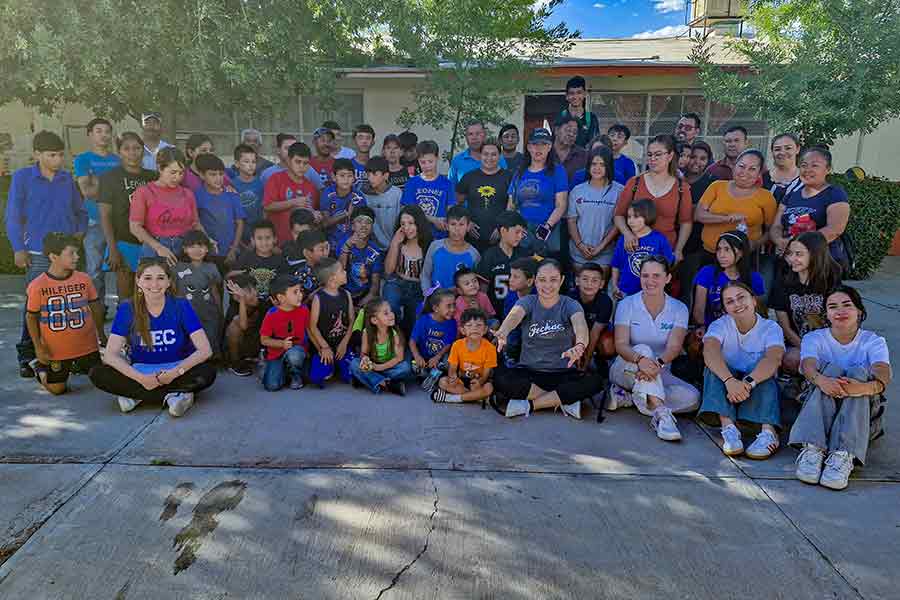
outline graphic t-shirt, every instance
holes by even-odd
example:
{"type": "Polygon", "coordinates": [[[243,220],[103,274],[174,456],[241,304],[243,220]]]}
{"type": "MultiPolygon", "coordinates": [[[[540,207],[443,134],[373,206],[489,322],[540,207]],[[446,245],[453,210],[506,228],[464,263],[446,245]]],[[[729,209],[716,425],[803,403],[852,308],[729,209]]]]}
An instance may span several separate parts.
{"type": "MultiPolygon", "coordinates": [[[[307,307],[302,305],[289,311],[274,307],[268,311],[263,320],[260,330],[260,336],[273,338],[279,340],[291,339],[295,346],[302,346],[305,350],[307,346],[307,336],[306,332],[309,322],[309,311],[307,307]]],[[[274,360],[283,356],[286,350],[281,348],[266,347],[266,360],[274,360]]]]}
{"type": "Polygon", "coordinates": [[[803,187],[798,188],[785,196],[783,200],[783,212],[781,224],[784,236],[789,237],[808,231],[815,231],[827,226],[827,210],[833,204],[850,202],[844,189],[837,186],[831,185],[815,195],[807,198],[803,197],[803,187]]]}
{"type": "Polygon", "coordinates": [[[439,285],[443,288],[451,288],[455,285],[454,276],[457,271],[464,267],[473,269],[480,259],[480,254],[472,245],[466,244],[467,248],[460,252],[452,251],[449,247],[449,241],[445,238],[431,243],[425,256],[422,275],[420,281],[423,292],[427,291],[432,285],[439,285]]]}
{"type": "Polygon", "coordinates": [[[350,327],[350,298],[347,291],[341,289],[335,297],[323,289],[320,289],[316,294],[319,300],[319,314],[316,326],[330,348],[335,352],[350,327]]]}
{"type": "MultiPolygon", "coordinates": [[[[110,154],[102,156],[90,151],[78,154],[73,161],[73,173],[76,178],[86,176],[92,175],[99,178],[102,174],[119,166],[121,161],[119,157],[115,154],[110,154]]],[[[85,197],[83,202],[88,213],[89,223],[94,224],[99,222],[99,213],[97,205],[98,198],[89,198],[85,197]]]]}
{"type": "Polygon", "coordinates": [[[410,179],[420,173],[417,162],[413,165],[403,166],[401,165],[400,169],[395,171],[389,171],[389,182],[391,186],[396,186],[402,190],[410,179]]]}
{"type": "MultiPolygon", "coordinates": [[[[311,210],[319,210],[319,194],[314,184],[309,180],[305,178],[299,181],[292,179],[288,171],[280,171],[272,175],[265,184],[263,200],[263,209],[275,202],[287,201],[303,197],[305,201],[301,207],[311,210]]],[[[276,236],[278,243],[284,243],[292,240],[290,221],[290,215],[293,209],[275,211],[264,211],[268,219],[272,221],[276,229],[276,236]]]]}
{"type": "Polygon", "coordinates": [[[98,300],[98,296],[91,280],[84,272],[74,271],[68,278],[58,279],[45,272],[32,281],[27,288],[26,310],[31,313],[38,314],[41,339],[46,345],[50,360],[61,361],[84,356],[98,351],[97,333],[88,303],[98,300]]]}
{"type": "Polygon", "coordinates": [[[441,352],[445,346],[452,344],[457,338],[457,323],[455,319],[449,319],[442,321],[437,321],[432,314],[423,314],[417,319],[410,337],[415,341],[417,348],[424,358],[428,360],[441,352]]]}
{"type": "Polygon", "coordinates": [[[859,330],[853,340],[848,344],[844,345],[837,341],[832,334],[830,329],[826,328],[811,332],[802,338],[801,349],[801,359],[813,358],[817,360],[819,370],[825,365],[837,365],[845,372],[850,369],[859,368],[870,371],[873,364],[878,363],[890,364],[889,351],[885,338],[866,330],[859,330]]]}
{"type": "Polygon", "coordinates": [[[135,244],[141,243],[131,234],[129,227],[129,215],[134,192],[140,187],[157,179],[157,173],[143,168],[137,173],[130,173],[121,167],[117,167],[99,176],[99,195],[97,202],[111,206],[111,218],[114,234],[117,241],[135,244]]]}
{"type": "Polygon", "coordinates": [[[151,343],[150,347],[145,346],[137,330],[133,328],[134,314],[132,302],[127,300],[119,306],[110,332],[128,339],[132,364],[167,364],[178,363],[194,352],[195,348],[190,338],[191,334],[203,328],[190,303],[186,299],[167,296],[163,310],[158,316],[150,315],[149,326],[151,343]]]}
{"type": "Polygon", "coordinates": [[[814,292],[811,287],[798,282],[786,282],[780,277],[776,277],[772,290],[768,298],[770,308],[776,311],[786,313],[792,328],[801,338],[810,332],[826,326],[826,315],[824,294],[814,292]]]}
{"type": "MultiPolygon", "coordinates": [[[[621,184],[614,182],[602,188],[596,188],[587,181],[574,188],[568,197],[568,207],[566,217],[570,219],[577,219],[577,227],[584,245],[597,246],[610,230],[614,228],[613,219],[618,198],[623,189],[621,184]]],[[[611,263],[613,252],[613,246],[609,245],[600,255],[590,258],[591,262],[607,265],[611,263]]],[[[574,242],[570,240],[570,254],[575,263],[582,264],[588,261],[580,252],[574,242]]]]}
{"type": "Polygon", "coordinates": [[[451,348],[448,363],[457,367],[457,375],[461,377],[483,379],[486,371],[497,367],[497,356],[496,349],[490,342],[482,338],[478,347],[475,351],[470,350],[466,339],[460,339],[454,342],[451,348]]]}
{"type": "Polygon", "coordinates": [[[196,195],[196,199],[200,222],[209,237],[217,242],[219,255],[225,256],[234,242],[235,228],[238,220],[247,220],[241,202],[240,197],[237,193],[225,191],[219,194],[213,194],[204,187],[200,187],[196,195]]]}
{"type": "MultiPolygon", "coordinates": [[[[347,283],[345,287],[355,299],[360,298],[368,293],[371,288],[373,274],[383,274],[384,268],[384,253],[371,238],[365,247],[359,248],[354,244],[350,244],[350,251],[347,261],[347,283]]],[[[340,248],[343,248],[346,240],[342,240],[340,248]]]]}
{"type": "Polygon", "coordinates": [[[764,356],[767,349],[773,347],[784,348],[784,338],[782,328],[774,321],[757,316],[756,324],[745,334],[740,333],[731,315],[725,315],[711,323],[704,336],[704,340],[710,338],[718,340],[722,347],[722,355],[727,365],[730,369],[745,373],[752,371],[764,356]]]}
{"type": "Polygon", "coordinates": [[[488,175],[478,168],[466,173],[456,186],[456,192],[465,196],[465,204],[471,216],[473,222],[479,226],[480,232],[479,238],[469,240],[483,247],[487,247],[492,233],[496,228],[496,221],[499,214],[506,210],[508,199],[508,190],[511,175],[509,171],[501,170],[494,174],[488,175]]]}
{"type": "Polygon", "coordinates": [[[342,238],[346,237],[351,233],[350,216],[357,207],[366,206],[366,199],[362,194],[351,188],[350,192],[343,196],[339,195],[334,185],[327,188],[322,194],[319,205],[321,210],[326,217],[333,217],[342,215],[347,218],[328,229],[327,234],[333,246],[342,238]]]}
{"type": "Polygon", "coordinates": [[[647,258],[654,255],[664,255],[670,263],[675,259],[672,250],[665,236],[658,231],[652,230],[651,232],[639,238],[635,251],[631,252],[625,251],[624,237],[620,237],[616,244],[611,263],[611,267],[619,269],[619,276],[618,287],[623,294],[630,295],[640,291],[640,269],[643,261],[647,258]]]}
{"type": "Polygon", "coordinates": [[[235,265],[235,270],[245,271],[254,279],[260,300],[269,298],[269,286],[276,274],[284,269],[284,258],[280,255],[274,255],[267,257],[258,257],[253,249],[248,249],[241,254],[238,258],[235,265]]]}
{"type": "Polygon", "coordinates": [[[213,299],[213,294],[221,290],[222,278],[217,267],[208,261],[197,265],[180,261],[175,267],[177,295],[188,300],[201,322],[209,340],[213,352],[217,354],[220,350],[220,341],[222,332],[223,314],[219,304],[213,299]]]}
{"type": "Polygon", "coordinates": [[[552,307],[546,308],[541,304],[537,295],[530,295],[519,300],[516,305],[525,309],[525,316],[520,326],[522,338],[521,365],[533,370],[548,372],[568,371],[568,359],[560,358],[562,354],[575,344],[574,328],[570,320],[575,313],[583,313],[583,309],[578,302],[566,296],[561,296],[558,302],[552,307]]]}
{"type": "Polygon", "coordinates": [[[252,181],[248,182],[244,181],[237,174],[232,179],[232,184],[240,198],[240,202],[246,218],[246,224],[243,236],[243,240],[246,244],[250,239],[251,235],[249,226],[263,218],[262,204],[264,196],[264,183],[260,177],[254,177],[252,181]]]}
{"type": "MultiPolygon", "coordinates": [[[[401,202],[403,206],[414,204],[418,205],[427,216],[435,218],[446,218],[448,208],[455,203],[455,195],[453,185],[445,175],[438,175],[434,181],[426,181],[420,174],[409,179],[404,187],[401,202]]],[[[435,239],[445,238],[447,234],[433,226],[433,235],[435,239]]]]}
{"type": "Polygon", "coordinates": [[[593,299],[587,302],[583,301],[577,288],[569,292],[569,297],[575,300],[581,305],[584,312],[589,331],[597,324],[605,326],[609,324],[612,318],[613,304],[609,296],[603,291],[598,292],[593,299]]]}
{"type": "Polygon", "coordinates": [[[180,185],[173,188],[162,186],[153,181],[135,190],[133,195],[129,215],[130,221],[141,223],[150,235],[155,238],[166,237],[181,237],[198,223],[199,218],[194,193],[180,185]]]}
{"type": "MultiPolygon", "coordinates": [[[[722,317],[725,313],[721,303],[721,292],[723,288],[730,280],[726,274],[715,265],[707,265],[700,269],[694,281],[694,285],[705,288],[707,292],[704,323],[707,327],[711,322],[722,317]],[[718,270],[718,276],[715,275],[718,270]]],[[[759,272],[752,271],[750,284],[755,296],[763,296],[765,292],[765,284],[759,272]]]]}
{"type": "Polygon", "coordinates": [[[507,256],[499,246],[491,246],[484,254],[478,264],[477,273],[488,282],[488,290],[487,294],[497,314],[505,314],[504,307],[504,302],[510,293],[508,285],[511,268],[511,263],[527,255],[527,252],[518,247],[513,248],[513,256],[507,256]]]}
{"type": "Polygon", "coordinates": [[[304,296],[304,302],[311,299],[311,294],[321,286],[311,265],[309,265],[296,241],[291,241],[284,245],[282,254],[283,262],[280,268],[279,272],[287,273],[292,275],[297,278],[300,283],[304,296]]]}
{"type": "Polygon", "coordinates": [[[508,194],[512,197],[516,207],[529,224],[538,225],[545,223],[555,208],[555,195],[559,192],[568,192],[568,177],[564,168],[560,165],[556,165],[553,174],[549,175],[543,170],[535,172],[526,169],[524,173],[517,173],[513,175],[508,194]]]}

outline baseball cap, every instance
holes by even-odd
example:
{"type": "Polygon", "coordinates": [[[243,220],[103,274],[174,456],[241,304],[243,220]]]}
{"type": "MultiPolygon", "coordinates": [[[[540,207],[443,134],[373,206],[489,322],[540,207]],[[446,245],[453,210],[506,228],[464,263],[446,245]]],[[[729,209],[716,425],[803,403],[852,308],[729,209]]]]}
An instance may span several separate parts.
{"type": "Polygon", "coordinates": [[[535,128],[530,134],[528,139],[528,143],[541,143],[552,144],[552,135],[547,129],[543,128],[535,128]]]}
{"type": "Polygon", "coordinates": [[[289,274],[281,274],[276,276],[269,286],[269,295],[274,298],[278,293],[284,293],[287,289],[300,284],[299,279],[293,275],[289,274]]]}
{"type": "Polygon", "coordinates": [[[162,123],[161,113],[157,112],[147,112],[142,114],[141,121],[142,126],[147,124],[145,123],[150,119],[155,119],[161,123],[162,123]]]}
{"type": "Polygon", "coordinates": [[[325,127],[320,127],[313,131],[313,138],[316,139],[324,135],[329,135],[333,137],[333,133],[332,130],[325,127]]]}

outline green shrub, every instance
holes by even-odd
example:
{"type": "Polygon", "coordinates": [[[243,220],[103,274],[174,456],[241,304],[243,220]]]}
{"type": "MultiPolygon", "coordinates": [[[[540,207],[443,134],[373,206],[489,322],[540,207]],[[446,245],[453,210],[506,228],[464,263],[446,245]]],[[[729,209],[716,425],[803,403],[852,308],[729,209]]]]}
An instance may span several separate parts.
{"type": "Polygon", "coordinates": [[[894,236],[900,225],[900,184],[880,178],[868,177],[860,181],[853,181],[842,175],[834,175],[829,178],[831,183],[839,185],[847,191],[851,208],[851,214],[847,231],[853,240],[855,251],[856,267],[852,274],[852,279],[866,279],[877,270],[890,247],[894,236]]]}
{"type": "Polygon", "coordinates": [[[11,180],[11,176],[2,176],[0,179],[0,274],[8,274],[23,273],[23,271],[15,266],[13,252],[10,243],[6,236],[6,226],[4,217],[9,188],[11,180]]]}

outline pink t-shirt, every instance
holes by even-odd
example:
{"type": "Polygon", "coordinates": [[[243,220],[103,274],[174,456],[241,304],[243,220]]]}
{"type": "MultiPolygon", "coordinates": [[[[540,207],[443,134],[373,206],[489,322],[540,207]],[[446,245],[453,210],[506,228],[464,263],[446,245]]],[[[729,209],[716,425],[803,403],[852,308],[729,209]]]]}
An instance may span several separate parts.
{"type": "MultiPolygon", "coordinates": [[[[488,296],[483,292],[479,290],[477,297],[478,308],[480,308],[489,318],[495,316],[496,312],[488,296]]],[[[459,326],[459,331],[462,332],[461,319],[462,313],[468,308],[466,301],[462,296],[458,296],[455,304],[456,308],[455,313],[455,318],[459,326]]]]}
{"type": "Polygon", "coordinates": [[[182,236],[194,227],[198,221],[198,214],[195,197],[192,191],[182,186],[171,188],[160,186],[154,181],[138,188],[133,195],[129,215],[129,221],[141,223],[150,235],[156,238],[163,237],[177,237],[182,236]]]}

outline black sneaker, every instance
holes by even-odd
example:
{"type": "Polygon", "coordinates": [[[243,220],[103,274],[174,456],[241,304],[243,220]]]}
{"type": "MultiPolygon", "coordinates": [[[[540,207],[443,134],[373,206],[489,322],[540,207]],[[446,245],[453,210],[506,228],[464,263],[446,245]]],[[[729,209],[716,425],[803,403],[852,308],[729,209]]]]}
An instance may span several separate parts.
{"type": "Polygon", "coordinates": [[[23,363],[19,365],[19,373],[20,377],[28,379],[35,378],[35,372],[33,368],[27,363],[23,363]]]}
{"type": "Polygon", "coordinates": [[[405,382],[401,381],[392,381],[387,385],[388,390],[397,395],[402,396],[406,396],[406,387],[405,382]]]}
{"type": "Polygon", "coordinates": [[[431,399],[434,403],[441,403],[445,402],[446,398],[446,392],[439,387],[435,387],[432,391],[430,395],[431,399]]]}
{"type": "Polygon", "coordinates": [[[254,371],[249,361],[241,361],[231,365],[228,370],[233,374],[240,377],[249,377],[253,375],[254,371]]]}

